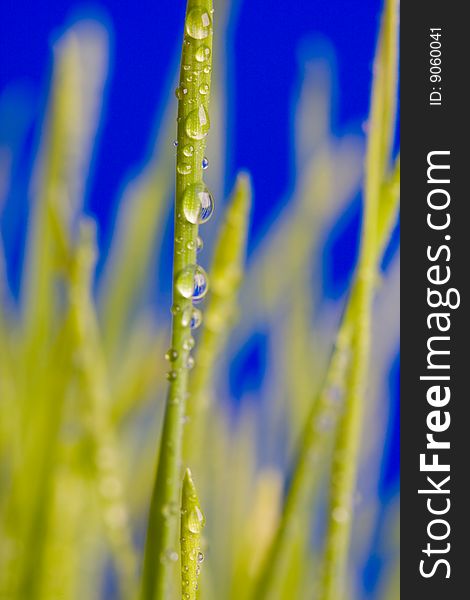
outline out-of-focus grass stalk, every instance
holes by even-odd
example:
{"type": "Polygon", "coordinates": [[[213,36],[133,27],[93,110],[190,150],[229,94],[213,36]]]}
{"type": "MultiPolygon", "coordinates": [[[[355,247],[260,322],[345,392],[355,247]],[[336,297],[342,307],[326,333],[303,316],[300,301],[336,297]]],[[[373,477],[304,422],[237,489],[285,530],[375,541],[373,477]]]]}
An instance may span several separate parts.
{"type": "MultiPolygon", "coordinates": [[[[170,163],[171,153],[161,143],[156,155],[142,174],[130,185],[124,198],[118,221],[117,228],[108,264],[108,268],[101,287],[101,311],[103,323],[103,338],[108,355],[119,347],[119,336],[126,332],[126,322],[143,287],[151,259],[157,230],[161,224],[161,219],[171,187],[170,175],[171,169],[170,163]]],[[[168,131],[169,127],[164,127],[162,135],[167,146],[171,135],[168,131]]]]}
{"type": "Polygon", "coordinates": [[[25,293],[24,315],[26,346],[41,347],[43,351],[50,338],[50,333],[53,329],[52,321],[56,308],[54,295],[53,278],[58,266],[63,266],[67,256],[70,243],[68,238],[69,232],[71,205],[70,190],[68,184],[71,174],[70,148],[77,147],[77,128],[80,122],[81,114],[79,83],[80,66],[78,41],[73,33],[69,33],[55,49],[54,73],[50,105],[48,109],[46,141],[41,159],[36,204],[33,210],[33,228],[30,234],[25,282],[27,286],[25,293]]]}
{"type": "Polygon", "coordinates": [[[121,370],[116,374],[111,383],[111,394],[113,399],[110,418],[114,426],[119,427],[140,409],[144,407],[149,398],[155,399],[163,389],[165,384],[164,373],[164,363],[163,358],[167,341],[167,335],[161,331],[156,331],[152,324],[145,318],[142,323],[138,323],[134,328],[127,345],[127,352],[120,362],[121,370]],[[143,327],[147,327],[149,331],[142,331],[143,327]],[[148,339],[150,333],[153,339],[148,339]]]}
{"type": "Polygon", "coordinates": [[[355,300],[351,346],[351,359],[347,380],[344,409],[340,421],[335,444],[331,481],[329,522],[322,573],[322,600],[342,600],[344,592],[348,551],[350,540],[354,497],[359,458],[359,453],[369,360],[373,293],[377,267],[377,239],[380,210],[379,206],[381,187],[387,173],[395,123],[395,110],[397,58],[398,4],[395,0],[386,0],[378,51],[375,65],[368,138],[365,175],[364,204],[360,257],[355,282],[355,300]]]}
{"type": "MultiPolygon", "coordinates": [[[[346,394],[346,406],[352,405],[353,410],[352,417],[345,418],[349,423],[347,440],[354,440],[342,456],[347,466],[349,481],[355,472],[357,459],[354,446],[357,442],[358,425],[365,381],[370,330],[371,305],[378,261],[389,238],[390,230],[398,206],[399,192],[395,182],[400,173],[398,160],[392,177],[387,178],[387,169],[393,137],[394,113],[383,114],[384,107],[394,108],[392,100],[384,101],[384,93],[396,94],[396,87],[390,84],[390,80],[396,84],[397,55],[396,44],[396,2],[392,0],[387,2],[381,39],[377,60],[366,168],[365,205],[360,263],[352,292],[338,335],[323,389],[311,410],[303,434],[286,497],[282,518],[270,552],[260,575],[254,598],[268,598],[284,570],[291,541],[295,537],[298,527],[303,526],[304,504],[309,493],[313,494],[312,483],[322,458],[331,446],[331,437],[341,409],[342,396],[346,394]],[[345,385],[346,367],[355,375],[345,385]],[[383,223],[380,231],[377,223],[383,223]],[[384,78],[388,84],[383,85],[384,78]]],[[[333,592],[323,599],[339,600],[338,589],[329,590],[333,592]]],[[[334,507],[348,509],[343,504],[335,502],[334,507]]],[[[339,519],[332,519],[335,528],[339,523],[339,519]]],[[[334,511],[336,517],[344,513],[334,511]]],[[[345,560],[344,551],[339,560],[345,560]]],[[[343,522],[340,530],[345,529],[343,522]]]]}
{"type": "Polygon", "coordinates": [[[120,467],[121,463],[115,433],[109,421],[110,399],[105,365],[100,346],[98,326],[92,298],[92,285],[94,268],[96,260],[96,233],[93,221],[84,221],[80,224],[79,239],[70,266],[70,313],[71,343],[79,386],[81,406],[85,428],[91,447],[93,479],[98,488],[98,492],[104,524],[116,565],[123,597],[129,598],[135,588],[136,560],[129,523],[128,509],[124,500],[124,483],[120,467]]]}
{"type": "Polygon", "coordinates": [[[201,532],[205,523],[205,519],[200,504],[195,486],[193,482],[190,470],[186,469],[183,481],[182,491],[181,512],[181,529],[180,536],[181,558],[181,580],[182,598],[185,600],[196,600],[198,589],[199,587],[198,582],[200,571],[200,566],[204,557],[201,551],[201,532]]]}
{"type": "Polygon", "coordinates": [[[173,359],[169,376],[170,382],[161,438],[158,466],[149,514],[142,580],[142,600],[164,600],[168,599],[170,580],[175,571],[174,555],[177,540],[178,510],[181,487],[180,471],[181,467],[183,420],[188,389],[188,361],[190,354],[190,331],[192,304],[194,285],[194,267],[196,262],[199,210],[197,203],[199,195],[197,186],[202,184],[202,165],[205,149],[205,139],[210,126],[208,109],[210,93],[212,58],[212,0],[188,0],[181,62],[180,83],[177,93],[178,98],[175,224],[174,233],[173,286],[173,313],[170,355],[173,359]],[[190,199],[195,204],[197,217],[188,221],[185,203],[190,199]]]}
{"type": "Polygon", "coordinates": [[[204,437],[204,416],[208,410],[209,396],[207,388],[212,377],[214,364],[221,349],[230,326],[233,322],[234,314],[236,309],[237,293],[243,274],[243,265],[245,257],[247,236],[251,203],[251,187],[249,177],[245,174],[240,174],[237,178],[234,190],[215,246],[212,265],[209,273],[211,285],[211,295],[205,312],[202,332],[196,356],[197,367],[190,378],[190,391],[187,404],[187,411],[188,422],[185,429],[184,442],[184,461],[197,468],[204,437]]]}
{"type": "Polygon", "coordinates": [[[68,368],[67,327],[57,335],[52,324],[57,307],[54,297],[53,279],[57,266],[65,263],[69,242],[64,224],[70,212],[66,186],[70,164],[63,150],[75,146],[80,122],[78,84],[78,73],[80,68],[78,41],[70,32],[55,48],[54,74],[50,104],[48,109],[47,138],[42,157],[41,174],[28,250],[24,311],[23,368],[29,377],[19,380],[18,400],[21,413],[21,433],[24,441],[19,461],[16,465],[9,502],[6,512],[7,526],[14,527],[17,547],[29,548],[22,553],[17,573],[12,571],[11,593],[23,597],[34,597],[39,589],[48,529],[50,499],[52,495],[52,481],[68,368]],[[51,377],[44,376],[46,372],[55,374],[51,377]]]}

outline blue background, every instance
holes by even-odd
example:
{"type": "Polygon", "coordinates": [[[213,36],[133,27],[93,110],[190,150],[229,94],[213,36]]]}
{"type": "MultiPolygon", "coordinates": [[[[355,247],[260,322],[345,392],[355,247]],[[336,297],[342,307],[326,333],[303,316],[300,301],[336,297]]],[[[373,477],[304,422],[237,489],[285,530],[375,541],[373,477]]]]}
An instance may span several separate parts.
{"type": "MultiPolygon", "coordinates": [[[[0,3],[0,91],[15,82],[18,111],[1,119],[0,141],[6,140],[14,150],[13,178],[16,184],[9,189],[1,224],[7,260],[9,283],[14,296],[19,294],[21,262],[26,229],[28,180],[22,174],[31,172],[48,92],[51,64],[51,43],[67,24],[84,15],[94,16],[109,26],[111,41],[111,66],[97,150],[87,191],[86,208],[99,221],[101,250],[104,258],[110,240],[123,174],[131,172],[149,154],[148,141],[155,128],[155,115],[166,103],[175,71],[185,7],[184,0],[101,1],[93,3],[58,0],[27,2],[4,0],[0,3]]],[[[249,247],[251,252],[294,186],[296,171],[293,134],[293,102],[299,87],[299,53],[312,40],[326,40],[335,51],[336,85],[334,91],[333,133],[338,134],[352,127],[359,132],[368,115],[371,75],[381,7],[379,0],[293,0],[278,2],[242,0],[232,3],[226,47],[228,120],[225,189],[230,190],[238,169],[245,168],[252,174],[256,198],[252,219],[249,247]],[[265,139],[269,141],[269,153],[265,152],[265,139]]],[[[359,196],[340,221],[326,245],[324,273],[326,294],[337,298],[347,289],[356,257],[361,212],[359,196]]],[[[390,372],[389,393],[392,408],[385,448],[379,492],[385,502],[396,493],[398,484],[398,360],[390,372]]],[[[262,378],[263,342],[255,336],[239,359],[247,380],[262,378]]],[[[364,594],[372,594],[380,563],[373,546],[364,573],[364,594]]],[[[398,240],[398,228],[383,264],[384,270],[396,251],[398,240]]]]}

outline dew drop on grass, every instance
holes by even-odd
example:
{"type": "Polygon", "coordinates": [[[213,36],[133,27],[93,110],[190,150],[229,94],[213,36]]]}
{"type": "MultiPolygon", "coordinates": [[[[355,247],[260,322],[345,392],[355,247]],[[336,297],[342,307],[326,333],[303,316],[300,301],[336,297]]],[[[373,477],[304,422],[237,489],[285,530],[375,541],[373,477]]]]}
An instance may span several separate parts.
{"type": "Polygon", "coordinates": [[[345,508],[341,507],[337,507],[333,509],[332,516],[334,520],[338,523],[344,523],[348,521],[349,519],[349,511],[345,508]]]}
{"type": "Polygon", "coordinates": [[[177,170],[179,174],[186,175],[190,173],[191,173],[192,169],[191,165],[187,163],[183,163],[179,162],[177,164],[177,170]]]}
{"type": "Polygon", "coordinates": [[[208,168],[209,164],[209,159],[208,161],[207,157],[203,157],[202,162],[202,169],[205,170],[208,168]]]}
{"type": "Polygon", "coordinates": [[[187,186],[184,193],[182,202],[184,215],[189,222],[193,224],[202,224],[208,221],[212,215],[214,210],[214,200],[212,195],[206,186],[201,182],[187,186]]]}
{"type": "Polygon", "coordinates": [[[197,559],[197,561],[200,565],[204,560],[204,554],[202,552],[198,552],[197,559]]]}
{"type": "Polygon", "coordinates": [[[201,237],[199,236],[197,236],[196,241],[196,251],[198,252],[202,251],[203,247],[204,247],[204,243],[201,237]]]}
{"type": "Polygon", "coordinates": [[[199,309],[195,308],[194,307],[192,311],[190,325],[191,329],[196,329],[201,325],[202,321],[202,313],[199,309]]]}
{"type": "Polygon", "coordinates": [[[188,338],[184,340],[183,345],[183,349],[185,350],[189,350],[193,349],[195,345],[195,341],[193,337],[191,336],[188,337],[188,338]]]}
{"type": "Polygon", "coordinates": [[[208,113],[204,106],[200,105],[198,108],[190,112],[187,117],[185,123],[185,130],[189,138],[196,140],[201,140],[207,135],[210,128],[210,122],[208,113]]]}
{"type": "Polygon", "coordinates": [[[175,94],[178,100],[181,100],[188,92],[187,88],[183,87],[177,87],[175,91],[175,94]]]}
{"type": "Polygon", "coordinates": [[[201,300],[206,294],[208,290],[208,281],[207,274],[201,266],[197,265],[188,265],[180,271],[176,279],[176,287],[179,293],[185,298],[191,298],[195,301],[201,300]]]}
{"type": "Polygon", "coordinates": [[[188,516],[188,528],[191,533],[198,534],[201,530],[204,525],[205,521],[204,517],[200,509],[196,506],[195,508],[191,510],[188,516]]]}
{"type": "Polygon", "coordinates": [[[198,62],[204,62],[204,61],[209,59],[211,54],[211,52],[210,48],[204,45],[202,45],[196,50],[195,57],[198,62]]]}
{"type": "Polygon", "coordinates": [[[184,156],[189,157],[193,156],[194,150],[194,146],[190,144],[188,144],[183,147],[182,151],[184,155],[184,156]]]}
{"type": "Polygon", "coordinates": [[[163,554],[161,557],[161,562],[176,562],[178,559],[178,553],[171,549],[167,549],[163,554]]]}
{"type": "Polygon", "coordinates": [[[167,377],[168,381],[173,381],[176,379],[177,375],[176,371],[175,370],[171,370],[167,373],[167,377]]]}
{"type": "Polygon", "coordinates": [[[199,86],[199,93],[202,95],[207,95],[209,91],[209,85],[205,83],[204,83],[199,86]]]}
{"type": "Polygon", "coordinates": [[[191,37],[199,40],[207,38],[211,31],[211,18],[208,12],[203,7],[196,7],[190,10],[186,18],[186,33],[191,37]]]}
{"type": "Polygon", "coordinates": [[[165,357],[165,359],[170,362],[174,362],[178,357],[178,352],[174,349],[170,349],[166,352],[165,357]]]}
{"type": "Polygon", "coordinates": [[[195,363],[195,361],[193,357],[192,356],[188,356],[186,364],[186,368],[189,370],[193,368],[195,363]]]}
{"type": "MultiPolygon", "coordinates": [[[[198,308],[194,307],[187,307],[183,312],[181,318],[181,323],[185,328],[189,325],[191,329],[197,329],[201,325],[202,321],[202,312],[198,308]]],[[[195,345],[194,338],[191,337],[183,343],[188,346],[184,349],[191,349],[195,345]]]]}

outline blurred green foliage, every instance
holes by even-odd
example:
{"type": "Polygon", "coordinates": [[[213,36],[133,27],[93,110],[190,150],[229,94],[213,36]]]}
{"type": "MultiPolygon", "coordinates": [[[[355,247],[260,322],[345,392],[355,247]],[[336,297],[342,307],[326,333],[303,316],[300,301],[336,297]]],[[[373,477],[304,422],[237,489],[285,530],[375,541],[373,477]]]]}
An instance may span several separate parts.
{"type": "MultiPolygon", "coordinates": [[[[296,598],[343,600],[339,587],[346,587],[344,598],[358,598],[354,577],[347,572],[348,547],[359,548],[371,535],[379,500],[372,492],[353,523],[357,470],[373,456],[384,427],[380,393],[397,338],[396,293],[398,283],[396,262],[380,281],[377,268],[397,213],[399,164],[391,165],[391,142],[396,110],[396,2],[388,1],[376,63],[367,155],[359,138],[350,133],[336,139],[330,133],[329,71],[320,61],[307,67],[298,114],[297,138],[300,172],[294,195],[265,236],[248,265],[244,265],[251,192],[248,175],[240,175],[215,242],[208,236],[213,257],[209,275],[212,287],[197,336],[184,428],[183,467],[191,466],[207,525],[194,542],[204,556],[197,595],[206,600],[288,600],[296,598]],[[341,302],[321,309],[316,305],[314,270],[324,236],[362,186],[365,190],[365,215],[360,263],[346,309],[341,302]],[[223,379],[232,349],[261,326],[270,332],[269,372],[260,402],[245,398],[234,420],[223,379]],[[321,544],[310,535],[322,513],[321,498],[329,487],[332,469],[335,474],[324,563],[321,544]],[[373,433],[363,441],[364,420],[373,433]]],[[[172,132],[174,113],[170,107],[162,122],[151,160],[125,188],[108,259],[96,293],[93,279],[97,257],[96,226],[83,212],[83,193],[99,115],[107,55],[105,34],[95,22],[79,22],[60,39],[54,49],[54,70],[47,115],[35,175],[20,309],[9,301],[0,258],[0,597],[7,600],[101,598],[105,576],[116,576],[119,598],[134,598],[139,588],[145,526],[167,388],[165,354],[170,334],[169,320],[151,313],[140,302],[160,249],[173,182],[172,132]]],[[[397,506],[389,507],[388,555],[392,557],[383,585],[383,600],[397,598],[397,506]]],[[[150,570],[164,559],[185,569],[176,540],[166,556],[147,555],[150,570]]],[[[183,534],[188,507],[194,504],[195,485],[187,477],[183,501],[183,534]]],[[[216,73],[211,102],[213,113],[220,118],[223,92],[216,73]]],[[[209,142],[209,155],[219,156],[223,138],[220,126],[209,142]]],[[[210,157],[215,186],[222,166],[210,157]]],[[[180,597],[180,581],[173,581],[172,599],[180,597]]]]}

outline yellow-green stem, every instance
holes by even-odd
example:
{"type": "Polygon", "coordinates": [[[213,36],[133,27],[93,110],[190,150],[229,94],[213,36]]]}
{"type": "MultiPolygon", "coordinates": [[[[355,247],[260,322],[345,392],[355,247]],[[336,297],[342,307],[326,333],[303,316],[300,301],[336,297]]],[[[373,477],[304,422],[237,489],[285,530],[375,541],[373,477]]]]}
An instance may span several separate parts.
{"type": "Polygon", "coordinates": [[[329,520],[322,574],[322,585],[321,600],[342,600],[347,576],[347,560],[350,541],[354,498],[356,483],[369,362],[373,296],[377,265],[376,249],[380,218],[379,202],[381,189],[388,167],[395,118],[394,105],[396,93],[396,49],[398,20],[396,0],[387,0],[384,12],[380,42],[376,60],[366,161],[361,250],[355,283],[356,301],[352,331],[351,360],[349,367],[344,409],[339,424],[335,445],[331,482],[329,520]]]}
{"type": "Polygon", "coordinates": [[[142,600],[166,600],[170,593],[170,583],[175,574],[176,565],[178,528],[178,511],[181,488],[181,464],[183,423],[188,385],[188,362],[191,346],[189,342],[191,335],[190,325],[193,300],[185,278],[183,287],[181,281],[182,273],[196,264],[196,252],[198,229],[198,219],[188,219],[185,202],[192,187],[202,183],[202,164],[205,148],[205,138],[209,129],[209,105],[212,61],[212,0],[188,0],[185,23],[179,86],[177,91],[178,103],[175,222],[174,239],[172,330],[170,355],[172,359],[169,375],[170,383],[160,444],[159,460],[149,515],[142,581],[142,600]]]}

